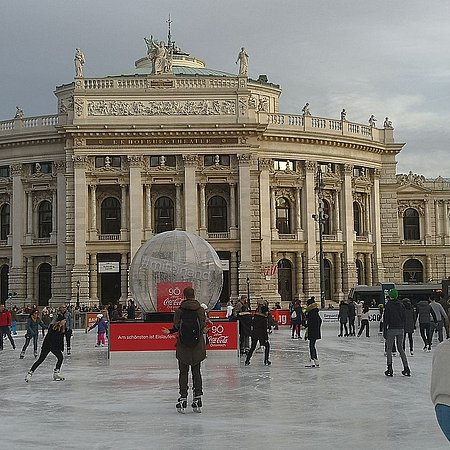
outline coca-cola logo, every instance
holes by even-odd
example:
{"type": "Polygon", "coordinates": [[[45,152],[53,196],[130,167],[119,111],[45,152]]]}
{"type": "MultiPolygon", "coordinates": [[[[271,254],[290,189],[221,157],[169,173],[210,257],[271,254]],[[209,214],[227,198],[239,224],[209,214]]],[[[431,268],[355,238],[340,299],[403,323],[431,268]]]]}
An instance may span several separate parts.
{"type": "Polygon", "coordinates": [[[228,343],[229,336],[227,335],[219,335],[215,336],[210,336],[209,339],[209,343],[211,346],[218,345],[227,345],[228,343]]]}
{"type": "Polygon", "coordinates": [[[180,298],[169,298],[171,297],[167,298],[163,301],[163,305],[169,307],[179,307],[180,303],[181,305],[182,299],[180,298]]]}

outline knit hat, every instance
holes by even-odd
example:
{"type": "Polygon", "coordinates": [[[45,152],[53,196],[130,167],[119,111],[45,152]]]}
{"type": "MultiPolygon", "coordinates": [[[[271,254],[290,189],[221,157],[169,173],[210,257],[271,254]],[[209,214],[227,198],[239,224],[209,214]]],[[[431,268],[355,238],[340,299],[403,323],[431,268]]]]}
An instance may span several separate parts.
{"type": "Polygon", "coordinates": [[[397,299],[398,297],[398,291],[394,288],[392,289],[390,289],[389,294],[390,299],[397,299]]]}

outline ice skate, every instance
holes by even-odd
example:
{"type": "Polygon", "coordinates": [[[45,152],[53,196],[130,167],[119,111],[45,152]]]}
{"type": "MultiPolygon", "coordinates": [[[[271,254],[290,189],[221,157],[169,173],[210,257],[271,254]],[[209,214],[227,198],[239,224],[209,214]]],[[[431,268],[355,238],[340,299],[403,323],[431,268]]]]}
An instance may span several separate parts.
{"type": "Polygon", "coordinates": [[[386,371],[385,370],[385,375],[389,377],[392,377],[393,375],[393,371],[392,364],[389,364],[386,371]]]}
{"type": "Polygon", "coordinates": [[[56,381],[63,381],[66,379],[61,375],[60,370],[54,370],[53,376],[53,380],[56,381]]]}
{"type": "Polygon", "coordinates": [[[27,383],[30,382],[33,374],[33,372],[29,371],[26,376],[25,379],[25,380],[27,383]]]}
{"type": "Polygon", "coordinates": [[[38,357],[38,353],[36,352],[34,352],[34,357],[37,358],[38,357]]]}
{"type": "Polygon", "coordinates": [[[184,414],[187,407],[187,398],[185,397],[181,397],[178,399],[178,403],[176,405],[177,412],[184,414]]]}
{"type": "Polygon", "coordinates": [[[20,355],[20,359],[23,359],[25,355],[25,352],[23,351],[21,351],[20,355]]]}
{"type": "Polygon", "coordinates": [[[264,361],[264,365],[270,366],[272,364],[270,360],[268,360],[268,359],[264,361]]]}
{"type": "Polygon", "coordinates": [[[71,356],[71,349],[69,348],[67,348],[67,356],[71,356]]]}
{"type": "Polygon", "coordinates": [[[412,349],[410,352],[410,356],[414,356],[414,353],[412,349]]]}
{"type": "Polygon", "coordinates": [[[315,362],[314,360],[310,359],[309,364],[307,364],[306,363],[305,368],[314,368],[316,367],[315,362]]]}
{"type": "Polygon", "coordinates": [[[200,396],[195,396],[193,400],[191,407],[192,406],[194,412],[201,413],[202,401],[200,396]]]}
{"type": "Polygon", "coordinates": [[[314,360],[315,366],[316,367],[320,367],[319,364],[319,360],[317,359],[314,360]]]}
{"type": "Polygon", "coordinates": [[[411,375],[411,373],[409,367],[407,367],[409,366],[405,367],[403,371],[401,372],[403,376],[405,376],[410,377],[411,375]]]}

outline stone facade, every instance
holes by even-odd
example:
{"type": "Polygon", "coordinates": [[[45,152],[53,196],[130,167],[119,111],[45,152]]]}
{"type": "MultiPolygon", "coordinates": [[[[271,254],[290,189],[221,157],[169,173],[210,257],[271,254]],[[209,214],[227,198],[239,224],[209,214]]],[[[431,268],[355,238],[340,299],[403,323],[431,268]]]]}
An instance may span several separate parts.
{"type": "Polygon", "coordinates": [[[146,57],[135,64],[143,73],[92,79],[77,76],[73,82],[56,88],[58,115],[18,118],[0,123],[0,295],[3,302],[11,292],[18,294],[11,299],[18,304],[46,304],[124,301],[129,296],[128,267],[139,246],[154,234],[171,229],[184,229],[206,238],[226,263],[222,301],[250,292],[253,301],[262,297],[272,302],[320,297],[319,232],[317,179],[319,168],[323,176],[321,195],[324,210],[323,245],[326,302],[341,301],[355,284],[436,280],[450,275],[450,181],[445,179],[428,180],[417,174],[395,174],[396,156],[404,145],[394,141],[393,129],[348,122],[343,116],[341,120],[279,113],[280,88],[262,76],[256,81],[249,77],[208,70],[200,60],[183,54],[173,56],[171,73],[152,74],[146,57]]]}

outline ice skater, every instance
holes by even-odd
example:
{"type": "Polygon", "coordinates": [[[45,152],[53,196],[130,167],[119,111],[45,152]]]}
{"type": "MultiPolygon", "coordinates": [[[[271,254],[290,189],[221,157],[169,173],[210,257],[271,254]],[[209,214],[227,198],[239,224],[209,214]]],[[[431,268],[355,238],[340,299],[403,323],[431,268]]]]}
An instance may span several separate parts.
{"type": "Polygon", "coordinates": [[[97,340],[96,347],[101,347],[99,346],[105,347],[106,343],[105,337],[107,337],[108,329],[108,323],[104,320],[103,315],[104,314],[99,313],[101,314],[97,314],[97,319],[95,323],[90,327],[88,328],[88,332],[92,330],[93,328],[97,327],[97,340]]]}
{"type": "Polygon", "coordinates": [[[402,375],[407,376],[411,376],[407,358],[403,346],[403,342],[405,323],[405,307],[398,299],[398,291],[394,288],[389,291],[389,299],[385,307],[384,314],[384,334],[386,341],[387,363],[387,369],[384,374],[389,377],[393,377],[392,352],[392,346],[395,340],[402,360],[403,366],[402,375]]]}
{"type": "Polygon", "coordinates": [[[184,299],[179,308],[175,311],[173,327],[170,329],[163,327],[162,332],[167,335],[179,332],[176,344],[176,357],[178,361],[179,371],[179,397],[176,406],[177,412],[184,413],[187,406],[189,368],[191,368],[193,385],[193,398],[192,407],[195,412],[201,412],[203,391],[202,386],[201,363],[206,357],[206,348],[203,336],[206,318],[205,311],[200,304],[195,298],[194,288],[188,287],[183,290],[184,299]]]}
{"type": "Polygon", "coordinates": [[[253,316],[252,321],[251,342],[251,346],[245,360],[245,365],[250,365],[250,361],[253,354],[256,348],[257,343],[259,342],[261,346],[265,346],[264,359],[264,365],[271,365],[271,361],[269,360],[270,348],[270,344],[268,336],[268,320],[269,310],[267,305],[260,305],[253,316]]]}
{"type": "Polygon", "coordinates": [[[39,316],[39,311],[36,309],[31,312],[31,313],[27,319],[25,339],[25,342],[20,354],[20,359],[24,358],[26,350],[30,343],[32,339],[33,341],[34,357],[36,358],[38,355],[38,347],[39,325],[43,330],[48,328],[39,316]]]}
{"type": "Polygon", "coordinates": [[[3,342],[4,336],[7,336],[14,350],[16,348],[14,340],[11,334],[11,330],[12,320],[10,311],[5,308],[5,305],[0,303],[0,350],[3,350],[4,346],[3,342]]]}
{"type": "Polygon", "coordinates": [[[366,337],[369,337],[369,309],[368,305],[364,305],[360,317],[361,325],[357,335],[359,338],[365,329],[366,331],[366,337]]]}
{"type": "Polygon", "coordinates": [[[65,379],[60,372],[61,367],[64,359],[63,354],[64,343],[63,342],[64,338],[66,321],[63,317],[63,315],[58,315],[57,321],[49,326],[48,332],[44,338],[39,357],[37,360],[32,366],[25,378],[25,382],[30,382],[33,374],[46,358],[49,353],[53,353],[57,358],[57,362],[53,374],[53,381],[61,381],[65,379]]]}
{"type": "Polygon", "coordinates": [[[321,329],[322,319],[320,318],[318,305],[314,302],[314,296],[307,300],[306,317],[306,321],[307,333],[305,339],[309,339],[310,362],[305,367],[312,368],[319,367],[319,362],[316,347],[316,341],[321,339],[321,329]]]}
{"type": "Polygon", "coordinates": [[[403,340],[403,348],[405,351],[406,343],[406,336],[408,336],[409,346],[410,352],[410,356],[414,356],[413,338],[414,328],[415,330],[416,317],[414,309],[412,306],[411,301],[407,298],[402,300],[405,310],[405,332],[403,340]]]}

